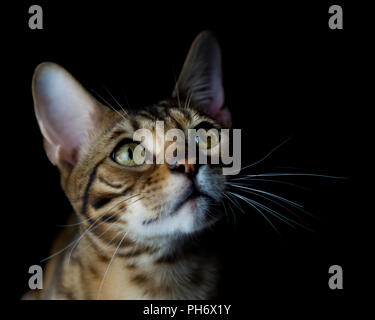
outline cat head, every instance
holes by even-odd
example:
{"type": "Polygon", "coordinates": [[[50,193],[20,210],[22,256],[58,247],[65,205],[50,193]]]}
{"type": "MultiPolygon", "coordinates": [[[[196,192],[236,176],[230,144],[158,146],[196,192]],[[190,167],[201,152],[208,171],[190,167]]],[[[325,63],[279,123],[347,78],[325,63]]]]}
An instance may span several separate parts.
{"type": "MultiPolygon", "coordinates": [[[[214,37],[208,32],[201,32],[193,43],[170,98],[154,106],[145,107],[135,111],[113,110],[99,102],[91,95],[63,68],[53,63],[42,63],[35,70],[32,87],[36,117],[44,138],[45,149],[49,160],[60,169],[62,186],[81,221],[96,225],[92,232],[103,233],[103,228],[111,228],[110,232],[105,232],[103,239],[112,239],[125,231],[132,238],[140,241],[148,237],[160,237],[188,235],[208,227],[220,217],[218,208],[222,199],[225,186],[225,178],[219,165],[201,164],[189,164],[185,157],[175,163],[151,164],[135,164],[132,158],[134,149],[139,143],[133,141],[134,132],[140,129],[146,129],[150,131],[157,142],[155,122],[163,121],[165,132],[176,127],[184,132],[193,128],[229,128],[231,123],[230,111],[224,105],[224,97],[221,74],[221,57],[219,47],[214,37]]],[[[164,152],[166,146],[156,149],[152,152],[164,152]]]]}

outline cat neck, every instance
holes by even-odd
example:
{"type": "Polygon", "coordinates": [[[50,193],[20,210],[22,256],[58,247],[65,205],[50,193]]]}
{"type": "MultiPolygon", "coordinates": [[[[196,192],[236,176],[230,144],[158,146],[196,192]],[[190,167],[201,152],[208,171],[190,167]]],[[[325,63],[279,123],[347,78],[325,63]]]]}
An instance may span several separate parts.
{"type": "Polygon", "coordinates": [[[169,246],[157,247],[154,242],[135,243],[132,247],[115,250],[104,250],[88,237],[80,243],[75,257],[80,260],[80,266],[85,274],[90,274],[91,292],[84,298],[113,299],[206,299],[213,298],[216,291],[217,269],[217,260],[214,254],[200,237],[191,242],[184,238],[164,240],[169,246]]]}

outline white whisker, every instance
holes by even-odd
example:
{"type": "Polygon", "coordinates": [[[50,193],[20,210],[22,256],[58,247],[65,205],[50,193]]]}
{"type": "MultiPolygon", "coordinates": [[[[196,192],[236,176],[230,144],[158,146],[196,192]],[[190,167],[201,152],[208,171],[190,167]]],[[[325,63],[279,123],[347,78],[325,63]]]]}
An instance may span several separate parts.
{"type": "Polygon", "coordinates": [[[306,176],[317,177],[335,179],[348,179],[347,177],[335,176],[326,175],[307,173],[263,173],[261,174],[245,175],[242,177],[247,177],[251,178],[256,177],[270,177],[289,176],[306,176]]]}
{"type": "MultiPolygon", "coordinates": [[[[95,226],[95,225],[100,219],[97,220],[84,232],[82,234],[78,239],[73,247],[70,252],[68,258],[68,263],[70,263],[71,256],[74,250],[78,245],[78,244],[83,237],[90,231],[91,231],[97,228],[101,225],[109,220],[115,215],[119,212],[115,212],[115,213],[111,215],[103,220],[98,224],[95,226]],[[93,229],[94,225],[95,227],[94,229],[93,229]]],[[[121,203],[129,199],[129,198],[121,201],[109,209],[107,212],[111,211],[113,208],[117,206],[121,203]]],[[[143,198],[140,198],[130,204],[130,205],[142,199],[143,198]]],[[[131,196],[134,197],[136,196],[131,196]]]]}
{"type": "Polygon", "coordinates": [[[267,159],[267,158],[271,155],[278,149],[289,141],[292,137],[291,135],[290,137],[289,137],[281,143],[275,147],[265,155],[265,156],[258,160],[242,168],[241,169],[241,170],[245,170],[246,169],[255,166],[260,163],[267,159]]]}
{"type": "Polygon", "coordinates": [[[241,189],[248,190],[265,194],[278,199],[291,205],[299,208],[303,208],[304,207],[300,204],[294,202],[278,195],[272,193],[257,189],[243,186],[235,184],[230,184],[233,186],[241,189]]]}
{"type": "Polygon", "coordinates": [[[114,258],[116,255],[121,245],[127,234],[127,232],[126,232],[119,242],[119,243],[114,251],[114,252],[106,269],[104,273],[103,277],[101,281],[97,295],[97,299],[99,299],[99,298],[106,276],[114,258]]]}
{"type": "Polygon", "coordinates": [[[98,93],[92,89],[90,90],[95,94],[101,99],[102,99],[102,101],[115,112],[119,115],[125,120],[127,120],[125,116],[122,114],[115,108],[105,99],[98,93]]]}
{"type": "Polygon", "coordinates": [[[252,178],[242,177],[238,177],[240,178],[235,178],[230,180],[230,181],[234,181],[237,184],[241,184],[241,181],[249,181],[254,183],[259,182],[269,182],[287,185],[303,190],[311,190],[307,188],[300,185],[294,184],[289,182],[276,180],[270,179],[264,179],[256,177],[252,178]]]}
{"type": "Polygon", "coordinates": [[[250,200],[246,198],[239,195],[235,193],[229,192],[231,194],[241,199],[247,203],[263,216],[263,217],[272,227],[279,235],[280,233],[276,227],[274,225],[267,217],[256,205],[249,201],[247,200],[250,200]]]}
{"type": "Polygon", "coordinates": [[[127,114],[127,113],[120,103],[118,101],[111,93],[107,87],[103,86],[103,87],[115,102],[124,113],[126,116],[127,114]]]}
{"type": "MultiPolygon", "coordinates": [[[[41,263],[50,259],[56,256],[72,246],[74,246],[71,251],[69,257],[69,262],[72,253],[78,243],[88,231],[93,230],[92,228],[96,225],[96,226],[95,228],[99,227],[100,225],[104,223],[118,213],[116,211],[114,214],[110,216],[99,224],[97,225],[97,222],[100,221],[99,219],[95,221],[85,230],[83,234],[78,236],[77,238],[70,242],[67,246],[53,254],[39,261],[41,263]]],[[[112,208],[108,209],[106,213],[107,213],[115,207],[121,203],[137,196],[141,194],[139,193],[137,194],[125,199],[111,207],[112,208]]],[[[90,218],[83,221],[82,222],[82,223],[90,220],[90,218]]],[[[139,199],[134,202],[141,200],[139,199]]]]}

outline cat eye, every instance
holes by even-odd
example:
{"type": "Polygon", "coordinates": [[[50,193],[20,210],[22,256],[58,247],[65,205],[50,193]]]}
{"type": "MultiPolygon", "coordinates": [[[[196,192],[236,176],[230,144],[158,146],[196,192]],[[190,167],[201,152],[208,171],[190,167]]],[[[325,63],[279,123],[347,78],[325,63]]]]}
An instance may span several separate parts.
{"type": "Polygon", "coordinates": [[[214,130],[211,130],[212,128],[211,129],[206,131],[206,135],[201,135],[203,136],[197,135],[195,137],[195,141],[197,146],[201,149],[209,150],[215,147],[219,144],[220,140],[218,133],[214,130]]]}
{"type": "Polygon", "coordinates": [[[143,149],[138,157],[138,160],[137,157],[135,153],[136,149],[136,147],[140,145],[139,144],[134,142],[131,142],[127,143],[123,143],[118,147],[116,147],[116,148],[112,154],[112,159],[119,164],[125,166],[135,166],[143,164],[145,157],[145,151],[144,147],[143,149]]]}
{"type": "Polygon", "coordinates": [[[211,136],[207,136],[206,138],[206,142],[205,140],[198,136],[196,136],[195,139],[196,144],[200,147],[199,148],[210,150],[213,146],[217,144],[217,141],[216,143],[213,141],[217,140],[214,138],[213,140],[211,136]]]}

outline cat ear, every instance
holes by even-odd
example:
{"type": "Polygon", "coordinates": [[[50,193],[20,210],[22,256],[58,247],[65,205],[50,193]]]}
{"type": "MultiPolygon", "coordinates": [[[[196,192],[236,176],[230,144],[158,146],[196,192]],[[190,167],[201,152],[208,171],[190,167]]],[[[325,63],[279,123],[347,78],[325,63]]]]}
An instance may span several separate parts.
{"type": "Polygon", "coordinates": [[[72,166],[77,162],[79,153],[82,147],[87,140],[90,132],[99,122],[106,108],[98,102],[64,69],[56,64],[47,62],[39,65],[35,70],[32,83],[32,91],[35,111],[38,123],[45,140],[45,148],[50,161],[55,165],[65,161],[72,166]]]}
{"type": "Polygon", "coordinates": [[[203,31],[195,39],[190,49],[175,87],[172,96],[173,98],[190,100],[200,109],[215,119],[224,126],[230,126],[231,122],[231,115],[229,109],[224,106],[224,92],[222,82],[221,55],[219,46],[214,36],[208,31],[203,31]]]}

